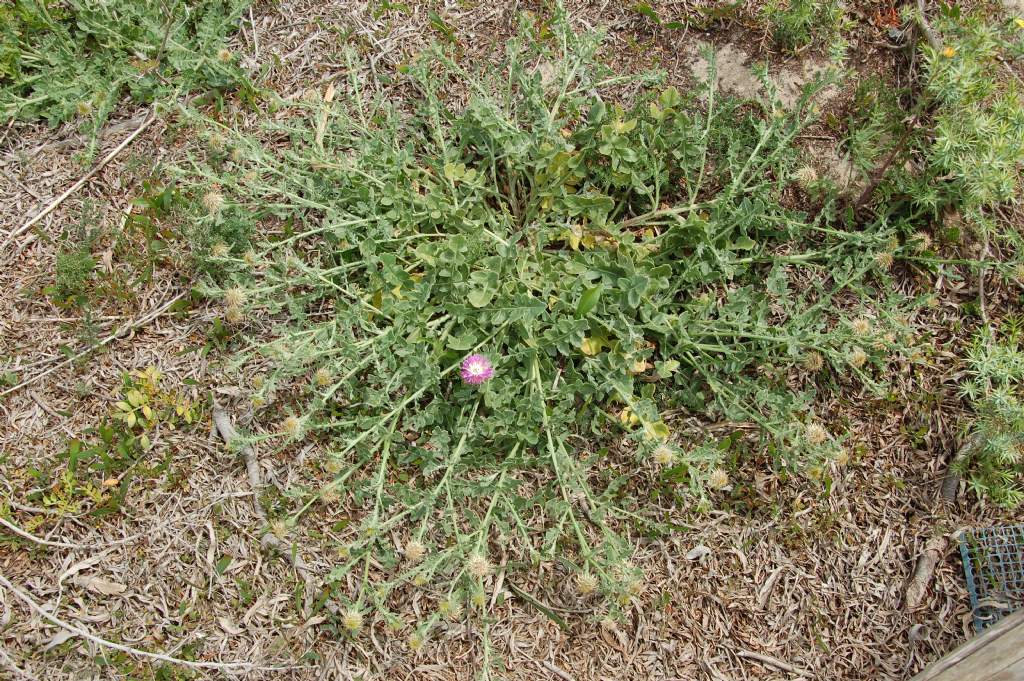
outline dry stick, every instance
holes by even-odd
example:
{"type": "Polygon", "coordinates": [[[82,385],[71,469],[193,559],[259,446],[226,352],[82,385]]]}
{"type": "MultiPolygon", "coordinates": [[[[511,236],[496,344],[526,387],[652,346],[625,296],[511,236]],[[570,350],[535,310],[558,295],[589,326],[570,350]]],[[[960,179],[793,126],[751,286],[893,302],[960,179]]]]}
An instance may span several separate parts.
{"type": "Polygon", "coordinates": [[[104,167],[156,120],[156,110],[154,106],[149,115],[137,129],[124,140],[85,175],[48,205],[34,217],[25,222],[21,227],[11,232],[0,246],[0,249],[4,249],[16,238],[28,230],[56,208],[104,167]]]}
{"type": "Polygon", "coordinates": [[[801,669],[774,657],[754,652],[741,649],[736,652],[738,657],[754,660],[788,673],[808,677],[813,677],[813,674],[806,670],[801,669]]]}
{"type": "Polygon", "coordinates": [[[295,669],[298,667],[267,666],[257,665],[250,662],[196,662],[173,657],[163,654],[146,651],[116,643],[96,636],[84,629],[63,620],[51,614],[36,602],[33,598],[10,582],[4,575],[0,572],[0,585],[7,589],[23,602],[34,612],[53,624],[69,632],[86,639],[98,645],[132,655],[153,659],[172,664],[201,669],[269,671],[282,671],[295,669]]]}
{"type": "Polygon", "coordinates": [[[68,359],[0,393],[0,397],[6,396],[26,386],[34,383],[57,370],[83,357],[93,351],[108,344],[126,333],[140,328],[159,316],[189,292],[185,291],[175,296],[158,308],[139,320],[125,324],[112,334],[95,345],[88,348],[68,359]]]}

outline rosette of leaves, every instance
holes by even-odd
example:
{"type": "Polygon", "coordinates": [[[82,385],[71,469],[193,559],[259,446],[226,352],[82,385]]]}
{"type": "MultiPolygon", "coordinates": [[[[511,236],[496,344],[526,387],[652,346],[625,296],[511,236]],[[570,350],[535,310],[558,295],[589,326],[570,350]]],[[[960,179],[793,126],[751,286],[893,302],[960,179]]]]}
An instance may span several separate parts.
{"type": "MultiPolygon", "coordinates": [[[[806,442],[798,425],[810,409],[819,384],[795,377],[808,352],[821,353],[832,381],[871,378],[890,346],[856,338],[833,318],[835,296],[879,298],[868,282],[884,276],[872,255],[890,248],[891,230],[883,223],[852,233],[830,227],[831,202],[815,215],[783,204],[799,159],[793,142],[811,118],[814,87],[794,113],[773,103],[725,100],[708,84],[690,94],[659,85],[655,76],[637,77],[643,93],[631,104],[608,102],[601,92],[620,80],[595,61],[598,38],[578,35],[557,21],[547,37],[531,34],[512,44],[502,66],[470,71],[443,49],[430,50],[402,73],[419,96],[400,104],[366,93],[357,74],[322,100],[282,101],[263,135],[281,142],[274,150],[196,113],[190,119],[238,149],[239,165],[211,162],[201,154],[178,174],[183,193],[197,198],[191,218],[203,229],[242,219],[256,222],[249,248],[223,248],[205,263],[213,273],[200,289],[259,322],[263,332],[248,334],[242,321],[232,366],[261,375],[253,395],[265,418],[287,418],[281,433],[262,437],[288,447],[297,438],[319,439],[329,451],[330,493],[352,516],[336,580],[356,571],[375,588],[333,595],[392,617],[389,601],[405,585],[435,585],[440,598],[476,598],[486,585],[478,557],[504,550],[517,565],[552,559],[597,581],[612,613],[628,604],[638,578],[627,562],[634,532],[665,528],[635,490],[660,475],[700,500],[721,450],[676,437],[665,414],[683,410],[706,420],[753,422],[784,463],[797,468],[827,455],[837,442],[806,442]],[[458,363],[469,353],[484,353],[495,363],[495,377],[478,388],[457,381],[458,363]],[[404,563],[391,538],[396,535],[431,547],[421,562],[404,563]],[[652,474],[651,454],[663,446],[678,453],[669,469],[652,474]],[[215,183],[225,198],[213,214],[198,198],[215,183]],[[866,351],[853,368],[846,358],[856,342],[866,351]]],[[[299,515],[324,496],[317,490],[299,491],[299,515]]]]}

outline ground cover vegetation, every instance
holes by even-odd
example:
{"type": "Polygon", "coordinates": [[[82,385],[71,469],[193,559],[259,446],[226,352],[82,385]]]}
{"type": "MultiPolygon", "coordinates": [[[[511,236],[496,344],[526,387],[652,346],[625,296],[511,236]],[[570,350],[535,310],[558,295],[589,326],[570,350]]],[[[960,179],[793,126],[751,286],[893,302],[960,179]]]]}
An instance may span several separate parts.
{"type": "MultiPolygon", "coordinates": [[[[80,117],[95,134],[124,96],[156,104],[175,124],[169,135],[182,150],[146,197],[146,249],[170,234],[189,254],[194,296],[218,310],[207,352],[226,382],[243,386],[255,423],[229,444],[276,455],[315,445],[321,484],[292,486],[266,503],[268,532],[284,540],[321,506],[341,510],[335,564],[315,600],[342,637],[357,639],[376,626],[400,632],[413,652],[424,646],[443,620],[473,620],[481,630],[484,677],[504,668],[488,641],[498,597],[494,577],[553,563],[568,576],[593,621],[609,629],[622,623],[646,576],[632,557],[637,541],[678,531],[663,509],[676,504],[705,513],[729,499],[751,460],[765,461],[780,476],[831,487],[833,473],[856,455],[848,434],[823,417],[820,405],[851,390],[889,400],[893,366],[927,367],[930,348],[913,320],[936,303],[924,280],[972,281],[979,293],[967,312],[977,325],[976,342],[964,352],[960,396],[973,412],[953,466],[974,493],[1011,508],[1022,502],[1021,317],[995,314],[986,303],[986,280],[1018,286],[1024,276],[1020,231],[1003,210],[1020,192],[1024,123],[1019,80],[1002,66],[1024,55],[1024,19],[961,14],[953,4],[926,18],[915,5],[900,18],[920,72],[902,91],[869,81],[860,87],[845,144],[861,182],[852,193],[809,164],[801,140],[824,117],[820,98],[846,74],[843,7],[834,1],[774,3],[763,10],[776,45],[792,54],[823,41],[831,61],[794,106],[785,106],[763,69],[764,98],[739,98],[717,88],[713,52],[708,77],[687,90],[666,84],[664,73],[618,74],[600,59],[601,35],[574,30],[558,6],[544,16],[527,14],[499,63],[469,67],[445,39],[397,69],[405,97],[387,97],[361,77],[361,55],[346,50],[346,77],[298,98],[281,96],[242,70],[224,42],[247,5],[239,1],[160,4],[20,1],[0,11],[0,116],[60,123],[80,117]],[[230,88],[239,107],[185,95],[230,88]],[[418,590],[432,606],[411,622],[404,606],[418,590]]],[[[68,445],[65,467],[45,504],[66,513],[88,503],[102,515],[117,512],[132,475],[161,475],[167,459],[149,465],[151,429],[193,426],[203,409],[148,370],[129,375],[105,422],[68,445]],[[75,478],[86,464],[101,483],[75,478]]],[[[79,230],[58,257],[49,296],[63,306],[87,310],[97,287],[91,232],[79,230]]],[[[648,5],[636,11],[662,24],[648,5]]],[[[559,613],[532,602],[561,625],[559,613]]]]}

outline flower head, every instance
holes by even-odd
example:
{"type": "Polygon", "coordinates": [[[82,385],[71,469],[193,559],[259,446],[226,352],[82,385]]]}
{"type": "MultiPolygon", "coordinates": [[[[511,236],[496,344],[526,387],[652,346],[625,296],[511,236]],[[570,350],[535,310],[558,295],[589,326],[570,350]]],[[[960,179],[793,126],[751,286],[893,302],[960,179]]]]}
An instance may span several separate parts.
{"type": "Polygon", "coordinates": [[[218,51],[217,56],[218,60],[224,63],[230,62],[233,58],[233,54],[228,48],[222,48],[218,51]]]}
{"type": "Polygon", "coordinates": [[[794,174],[794,178],[799,186],[806,189],[813,185],[818,179],[818,174],[815,168],[808,166],[804,166],[796,171],[794,174]]]}
{"type": "Polygon", "coordinates": [[[325,387],[331,383],[332,375],[328,369],[322,367],[317,369],[314,375],[314,381],[318,387],[325,387]]]}
{"type": "Polygon", "coordinates": [[[868,319],[861,317],[853,320],[850,325],[855,334],[860,335],[869,335],[872,329],[872,325],[868,319]]]}
{"type": "Polygon", "coordinates": [[[866,363],[868,358],[864,350],[859,347],[853,347],[848,355],[847,360],[852,367],[856,368],[860,368],[866,363]]]}
{"type": "Polygon", "coordinates": [[[494,375],[494,371],[492,363],[486,356],[479,354],[474,354],[465,358],[461,365],[461,376],[464,382],[471,385],[479,385],[491,379],[494,375]]]}

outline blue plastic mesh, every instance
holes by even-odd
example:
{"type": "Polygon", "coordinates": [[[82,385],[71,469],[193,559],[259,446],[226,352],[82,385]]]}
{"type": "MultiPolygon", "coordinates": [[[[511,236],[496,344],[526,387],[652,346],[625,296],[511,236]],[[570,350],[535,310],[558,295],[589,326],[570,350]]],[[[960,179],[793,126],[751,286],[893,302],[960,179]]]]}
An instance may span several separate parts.
{"type": "Polygon", "coordinates": [[[961,538],[960,546],[971,603],[975,628],[979,632],[1024,605],[1024,525],[1016,525],[972,530],[965,532],[961,538]]]}

